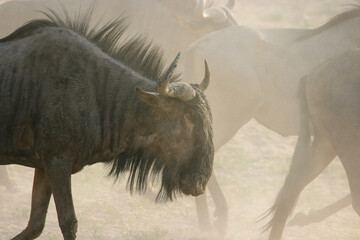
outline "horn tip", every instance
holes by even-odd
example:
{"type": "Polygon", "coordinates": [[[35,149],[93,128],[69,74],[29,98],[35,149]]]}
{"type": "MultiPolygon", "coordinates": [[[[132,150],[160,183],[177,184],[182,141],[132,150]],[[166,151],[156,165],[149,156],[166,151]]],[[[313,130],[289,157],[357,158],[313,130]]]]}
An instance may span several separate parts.
{"type": "Polygon", "coordinates": [[[206,71],[210,71],[209,70],[208,64],[206,59],[204,59],[204,63],[206,71]]]}
{"type": "Polygon", "coordinates": [[[179,51],[175,58],[175,61],[176,63],[179,59],[181,55],[181,51],[179,51]]]}

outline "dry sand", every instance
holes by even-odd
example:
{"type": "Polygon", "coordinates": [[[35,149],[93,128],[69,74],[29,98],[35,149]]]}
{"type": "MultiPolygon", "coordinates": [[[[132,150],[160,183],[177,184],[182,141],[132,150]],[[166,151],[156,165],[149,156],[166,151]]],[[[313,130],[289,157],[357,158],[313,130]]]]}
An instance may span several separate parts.
{"type": "MultiPolygon", "coordinates": [[[[190,197],[182,198],[168,204],[155,204],[143,197],[131,196],[125,189],[125,181],[114,185],[112,179],[106,177],[106,170],[102,164],[87,167],[81,172],[73,176],[73,190],[74,202],[79,223],[78,239],[131,240],[205,240],[220,239],[216,232],[204,233],[198,231],[194,199],[190,197]]],[[[252,121],[241,129],[232,141],[220,150],[216,157],[215,170],[230,207],[230,221],[226,240],[261,240],[267,238],[267,234],[261,234],[260,228],[264,222],[256,224],[256,218],[270,207],[285,178],[297,137],[282,137],[252,121]]],[[[302,1],[288,0],[239,0],[235,10],[237,20],[245,25],[256,27],[314,27],[342,10],[338,5],[352,2],[337,0],[306,0],[302,1]]],[[[0,187],[0,240],[9,239],[18,233],[26,226],[29,214],[33,173],[32,169],[16,166],[9,166],[11,178],[18,184],[19,192],[11,193],[0,187]]],[[[292,240],[360,240],[360,219],[352,209],[349,207],[322,222],[305,227],[287,227],[283,239],[292,240]]],[[[305,189],[300,198],[296,211],[306,211],[324,206],[345,195],[349,190],[344,172],[338,160],[335,160],[321,176],[305,189]]],[[[58,224],[53,199],[50,204],[45,230],[39,240],[63,239],[58,224]]],[[[211,217],[215,206],[210,201],[211,217]]]]}

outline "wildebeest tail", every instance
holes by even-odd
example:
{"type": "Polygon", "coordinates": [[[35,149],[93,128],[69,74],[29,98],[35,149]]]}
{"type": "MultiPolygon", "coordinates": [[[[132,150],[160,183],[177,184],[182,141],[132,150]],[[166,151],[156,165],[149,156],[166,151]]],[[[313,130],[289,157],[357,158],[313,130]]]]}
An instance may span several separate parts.
{"type": "Polygon", "coordinates": [[[282,229],[285,224],[288,217],[291,213],[296,203],[302,189],[301,182],[302,177],[299,173],[303,167],[304,159],[309,157],[311,142],[311,128],[308,107],[306,97],[306,76],[299,81],[298,93],[300,116],[300,126],[299,135],[293,156],[289,172],[285,180],[285,182],[276,199],[273,205],[264,215],[263,219],[272,214],[272,218],[264,228],[264,231],[271,229],[275,232],[274,235],[278,235],[276,233],[277,229],[282,229]]]}

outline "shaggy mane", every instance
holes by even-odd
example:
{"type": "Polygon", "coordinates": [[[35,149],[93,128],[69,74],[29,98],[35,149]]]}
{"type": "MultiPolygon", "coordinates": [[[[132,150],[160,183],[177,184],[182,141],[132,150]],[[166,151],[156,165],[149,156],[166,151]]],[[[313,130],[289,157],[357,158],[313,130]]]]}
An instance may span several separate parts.
{"type": "MultiPolygon", "coordinates": [[[[131,38],[125,41],[121,39],[128,28],[127,18],[123,14],[119,17],[105,24],[101,27],[90,28],[91,20],[94,8],[94,4],[82,13],[79,9],[76,14],[72,17],[63,5],[61,5],[61,14],[49,8],[45,11],[41,11],[48,19],[38,19],[32,20],[17,29],[12,33],[4,38],[0,39],[0,43],[21,39],[35,34],[38,29],[49,27],[57,27],[71,30],[82,36],[91,42],[99,48],[105,53],[111,57],[121,62],[143,76],[155,82],[161,81],[164,75],[164,66],[163,53],[159,47],[155,46],[144,37],[139,35],[131,38]]],[[[177,81],[179,76],[178,74],[175,74],[171,81],[177,81]]]]}

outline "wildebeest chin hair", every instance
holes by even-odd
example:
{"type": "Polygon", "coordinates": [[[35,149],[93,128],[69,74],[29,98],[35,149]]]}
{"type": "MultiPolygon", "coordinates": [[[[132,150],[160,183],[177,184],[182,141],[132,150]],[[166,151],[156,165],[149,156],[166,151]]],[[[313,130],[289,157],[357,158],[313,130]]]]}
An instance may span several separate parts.
{"type": "MultiPolygon", "coordinates": [[[[138,148],[135,141],[131,141],[134,145],[129,147],[127,151],[121,153],[114,161],[109,163],[110,169],[109,175],[111,175],[118,179],[119,175],[129,171],[128,186],[131,192],[135,191],[142,192],[146,191],[148,181],[154,181],[157,175],[162,174],[161,188],[157,196],[156,201],[163,201],[172,200],[181,194],[180,184],[179,183],[181,171],[191,174],[200,174],[204,174],[203,171],[212,173],[212,169],[208,169],[208,166],[199,166],[207,161],[200,161],[206,159],[212,162],[214,153],[212,140],[213,134],[211,126],[212,122],[212,118],[208,104],[201,103],[198,96],[187,104],[195,105],[189,108],[191,117],[196,122],[196,126],[193,130],[193,135],[195,138],[192,155],[185,164],[179,164],[175,166],[170,163],[173,159],[163,159],[159,152],[148,149],[138,148]]],[[[207,101],[205,95],[200,92],[198,94],[202,96],[201,98],[207,101]]]]}
{"type": "Polygon", "coordinates": [[[175,199],[180,193],[180,189],[178,175],[179,177],[178,168],[169,168],[164,164],[168,159],[162,159],[158,156],[154,154],[150,155],[145,149],[136,149],[132,148],[120,154],[111,164],[109,175],[115,176],[116,180],[122,173],[129,172],[129,175],[127,184],[131,193],[135,191],[140,192],[145,192],[147,189],[147,185],[149,181],[154,181],[161,172],[163,173],[162,177],[169,176],[173,176],[170,178],[163,179],[161,187],[156,199],[158,201],[163,201],[175,199]]]}
{"type": "MultiPolygon", "coordinates": [[[[162,172],[161,188],[157,195],[156,201],[163,201],[172,200],[181,195],[181,191],[179,182],[180,178],[180,171],[184,170],[188,173],[195,169],[199,170],[202,166],[196,166],[200,161],[198,160],[205,158],[212,159],[213,155],[213,149],[205,143],[207,140],[204,141],[196,141],[195,143],[193,156],[188,160],[190,165],[183,169],[179,166],[175,167],[170,167],[165,163],[173,159],[162,159],[158,154],[150,155],[148,150],[131,148],[131,149],[120,154],[114,161],[110,163],[110,170],[109,175],[115,176],[116,180],[122,173],[129,172],[128,182],[127,183],[131,193],[135,191],[140,192],[146,191],[148,182],[155,180],[156,176],[162,172]]],[[[211,138],[211,135],[207,136],[211,138]]]]}
{"type": "MultiPolygon", "coordinates": [[[[126,41],[122,40],[123,36],[127,29],[128,25],[126,17],[123,15],[109,22],[101,27],[90,28],[91,19],[94,8],[94,4],[81,14],[80,8],[73,18],[62,4],[62,15],[48,7],[46,11],[40,11],[49,19],[40,19],[32,20],[22,26],[6,37],[0,39],[0,43],[24,38],[33,35],[38,29],[49,27],[58,27],[71,30],[84,37],[95,45],[111,57],[120,61],[141,75],[156,82],[161,80],[165,74],[164,65],[163,54],[159,47],[155,46],[144,37],[139,35],[131,38],[126,41]]],[[[177,81],[180,75],[175,73],[171,81],[177,81]]]]}

